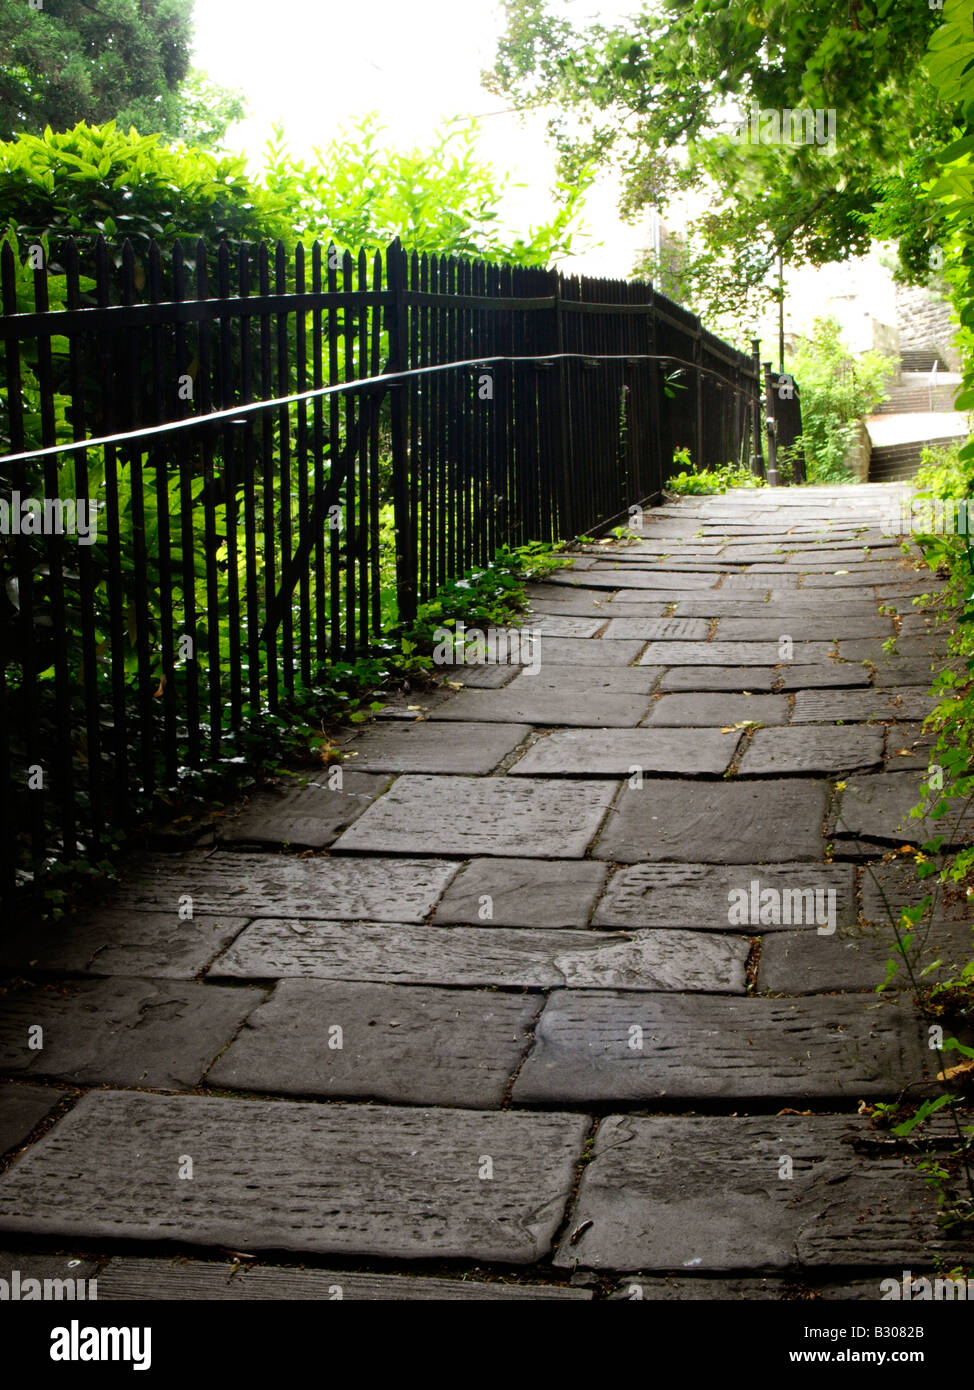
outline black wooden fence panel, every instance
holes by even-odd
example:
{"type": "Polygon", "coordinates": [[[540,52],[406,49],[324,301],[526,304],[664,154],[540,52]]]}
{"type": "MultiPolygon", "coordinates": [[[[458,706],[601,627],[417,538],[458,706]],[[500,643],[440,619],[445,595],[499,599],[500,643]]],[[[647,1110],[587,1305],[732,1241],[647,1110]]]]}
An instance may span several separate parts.
{"type": "Polygon", "coordinates": [[[194,768],[237,753],[237,732],[283,710],[331,664],[370,652],[393,620],[404,621],[446,581],[489,561],[498,545],[570,538],[623,522],[630,506],[659,497],[676,447],[687,446],[697,467],[749,459],[752,408],[761,391],[752,359],[712,337],[693,316],[643,284],[570,277],[542,269],[406,254],[396,242],[383,257],[323,248],[177,246],[171,253],[101,244],[82,251],[69,243],[29,277],[6,245],[2,253],[0,499],[98,499],[98,537],[91,546],[65,534],[0,534],[0,776],[5,789],[0,827],[0,896],[53,863],[98,856],[106,836],[194,768]]]}

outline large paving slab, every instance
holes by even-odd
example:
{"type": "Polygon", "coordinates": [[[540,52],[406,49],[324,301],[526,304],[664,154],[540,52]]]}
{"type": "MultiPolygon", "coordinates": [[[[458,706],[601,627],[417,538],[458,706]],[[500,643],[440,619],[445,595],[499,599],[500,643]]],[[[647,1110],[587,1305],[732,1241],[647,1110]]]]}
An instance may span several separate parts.
{"type": "Polygon", "coordinates": [[[509,1278],[494,1280],[389,1274],[263,1264],[246,1266],[200,1260],[118,1257],[112,1258],[98,1277],[98,1301],[213,1300],[284,1301],[591,1301],[594,1296],[590,1289],[551,1284],[514,1282],[509,1278]]]}
{"type": "Polygon", "coordinates": [[[779,641],[783,635],[788,635],[795,641],[819,640],[829,642],[855,637],[890,636],[893,632],[892,619],[880,617],[877,611],[873,616],[828,614],[815,617],[756,616],[752,619],[721,617],[715,637],[719,641],[779,641]]]}
{"type": "Polygon", "coordinates": [[[655,507],[643,513],[643,526],[631,529],[643,539],[653,542],[661,539],[670,540],[676,539],[693,541],[700,527],[700,522],[692,506],[686,507],[655,507]]]}
{"type": "MultiPolygon", "coordinates": [[[[923,783],[923,774],[913,770],[857,777],[842,790],[834,820],[836,836],[845,839],[919,845],[940,836],[945,847],[962,847],[974,840],[974,809],[969,798],[957,797],[948,800],[946,813],[935,819],[930,815],[913,819],[910,810],[921,803],[920,787],[923,783]]],[[[927,799],[928,807],[935,808],[941,795],[933,790],[927,799]]]]}
{"type": "MultiPolygon", "coordinates": [[[[526,695],[532,700],[532,707],[542,708],[540,701],[551,699],[553,708],[565,709],[565,696],[570,696],[572,714],[575,707],[584,710],[588,698],[604,694],[616,697],[622,695],[648,696],[657,688],[663,667],[635,666],[624,667],[608,665],[603,668],[590,665],[555,665],[546,663],[536,674],[520,673],[513,684],[513,693],[519,698],[526,695]]],[[[569,722],[552,718],[551,723],[569,722]]]]}
{"type": "Polygon", "coordinates": [[[893,691],[875,689],[863,690],[801,691],[796,693],[792,719],[794,723],[820,722],[867,722],[871,720],[901,719],[911,721],[922,720],[933,708],[936,702],[921,688],[905,688],[893,691]]]}
{"type": "MultiPolygon", "coordinates": [[[[688,642],[676,641],[648,644],[640,660],[642,664],[741,666],[773,666],[785,661],[777,642],[728,642],[716,640],[711,642],[688,642]]],[[[794,641],[792,648],[792,655],[786,659],[797,665],[822,663],[829,657],[833,645],[828,642],[808,642],[794,641]]]]}
{"type": "Polygon", "coordinates": [[[0,1155],[24,1143],[35,1128],[68,1093],[54,1088],[3,1082],[0,1086],[0,1155]]]}
{"type": "Polygon", "coordinates": [[[231,910],[247,918],[287,915],[324,919],[369,919],[393,922],[423,922],[456,872],[455,863],[422,857],[379,864],[338,858],[309,858],[286,855],[263,855],[227,852],[210,856],[180,855],[148,862],[117,893],[131,909],[179,911],[208,914],[231,910]]]}
{"type": "MultiPolygon", "coordinates": [[[[683,591],[675,595],[669,595],[661,592],[648,594],[638,590],[613,592],[608,590],[600,590],[601,601],[577,612],[599,617],[601,627],[608,620],[621,616],[633,618],[658,619],[665,617],[673,602],[680,597],[683,591]],[[626,599],[624,608],[618,607],[616,603],[626,599]]],[[[575,605],[568,606],[575,597],[570,589],[561,589],[559,593],[566,596],[566,605],[547,600],[542,601],[542,611],[556,614],[576,612],[575,605]]],[[[530,620],[534,625],[535,619],[533,615],[530,620]]]]}
{"type": "Polygon", "coordinates": [[[629,567],[607,566],[587,571],[575,577],[570,572],[564,571],[550,576],[547,582],[569,587],[582,583],[586,586],[613,589],[629,588],[637,590],[677,592],[683,590],[699,590],[713,588],[722,575],[714,572],[687,572],[672,569],[664,571],[651,570],[633,565],[629,567]]]}
{"type": "Polygon", "coordinates": [[[906,583],[887,584],[875,583],[870,590],[877,600],[883,603],[908,602],[914,598],[941,593],[945,587],[944,583],[930,578],[906,583]]]}
{"type": "Polygon", "coordinates": [[[262,1001],[263,993],[256,989],[215,988],[195,982],[129,980],[119,977],[108,980],[77,980],[54,986],[31,987],[8,991],[0,1001],[0,1070],[80,1084],[112,1083],[181,1089],[197,1085],[210,1062],[235,1034],[246,1015],[262,1001]]]}
{"type": "Polygon", "coordinates": [[[789,552],[784,548],[773,547],[763,543],[751,544],[747,543],[733,542],[721,548],[720,554],[723,561],[730,565],[751,565],[761,563],[780,565],[787,561],[789,552]]]}
{"type": "Polygon", "coordinates": [[[757,729],[752,735],[740,761],[738,771],[741,776],[758,776],[788,773],[815,774],[852,771],[875,768],[883,762],[885,738],[882,730],[858,727],[828,727],[809,726],[800,728],[757,729]]]}
{"type": "Polygon", "coordinates": [[[869,556],[865,547],[854,542],[849,542],[842,546],[789,546],[789,563],[803,568],[827,567],[831,570],[845,565],[862,563],[868,560],[869,556]]]}
{"type": "MultiPolygon", "coordinates": [[[[540,663],[542,670],[546,665],[627,666],[635,662],[645,644],[645,640],[630,636],[630,640],[618,641],[607,644],[601,639],[562,637],[550,637],[544,636],[536,640],[534,647],[534,663],[540,663]]],[[[530,679],[530,670],[526,674],[530,679]]]]}
{"type": "MultiPolygon", "coordinates": [[[[539,627],[547,615],[569,620],[578,620],[589,624],[594,622],[601,626],[609,615],[605,610],[612,595],[605,590],[578,592],[562,587],[541,585],[528,589],[529,613],[524,622],[532,627],[539,627]]],[[[656,616],[662,616],[666,606],[658,602],[652,605],[659,610],[656,616]]],[[[580,636],[584,634],[581,630],[559,634],[580,636]]]]}
{"type": "Polygon", "coordinates": [[[624,862],[674,860],[690,863],[745,863],[820,859],[824,853],[823,824],[826,806],[826,785],[805,779],[752,782],[684,782],[646,778],[639,788],[625,783],[599,837],[593,856],[624,862]]]}
{"type": "MultiPolygon", "coordinates": [[[[427,715],[433,710],[453,698],[453,691],[442,685],[431,689],[407,690],[396,688],[381,693],[385,704],[376,712],[375,717],[379,721],[394,720],[414,721],[427,715]]],[[[517,667],[471,667],[465,669],[475,676],[480,672],[491,670],[513,673],[521,669],[517,667]]],[[[454,668],[443,667],[444,673],[454,668]]]]}
{"type": "MultiPolygon", "coordinates": [[[[887,962],[894,959],[900,966],[888,985],[893,989],[912,989],[911,980],[897,949],[894,931],[891,926],[881,929],[837,932],[827,937],[803,931],[772,933],[761,944],[757,981],[758,990],[787,995],[841,991],[874,991],[887,978],[887,962]]],[[[909,952],[911,964],[917,975],[942,961],[925,975],[927,984],[955,976],[971,957],[974,942],[969,925],[957,923],[941,923],[911,932],[914,940],[909,952]]]]}
{"type": "Polygon", "coordinates": [[[0,965],[11,968],[95,975],[187,979],[199,974],[246,924],[247,917],[196,915],[181,918],[178,911],[150,912],[97,909],[39,927],[35,925],[0,934],[0,965]]]}
{"type": "MultiPolygon", "coordinates": [[[[546,615],[597,621],[600,628],[608,618],[619,615],[613,605],[615,594],[609,590],[577,592],[569,588],[552,586],[543,593],[530,597],[530,616],[524,621],[532,627],[541,627],[546,615]]],[[[663,600],[635,592],[630,595],[634,607],[625,611],[633,616],[656,618],[665,616],[667,604],[663,600]]],[[[565,633],[563,635],[583,635],[565,633]]]]}
{"type": "Polygon", "coordinates": [[[939,883],[939,871],[920,880],[912,855],[898,861],[887,863],[877,862],[863,865],[860,871],[863,916],[865,921],[889,932],[891,922],[899,923],[903,908],[917,906],[929,897],[931,902],[924,921],[974,924],[974,895],[968,897],[966,889],[951,882],[939,883]]]}
{"type": "Polygon", "coordinates": [[[617,569],[621,565],[627,569],[637,569],[644,572],[661,571],[672,572],[678,565],[680,573],[708,573],[716,578],[719,574],[734,572],[735,566],[722,564],[718,556],[705,552],[686,553],[682,550],[665,555],[639,555],[628,551],[617,559],[604,558],[593,565],[593,573],[601,573],[608,569],[617,569]]]}
{"type": "Polygon", "coordinates": [[[223,842],[289,844],[318,848],[326,847],[383,791],[388,782],[388,777],[371,776],[350,768],[331,768],[320,773],[320,779],[305,786],[263,792],[253,797],[239,815],[227,819],[220,824],[219,837],[223,842]]]}
{"type": "Polygon", "coordinates": [[[72,1237],[169,1241],[250,1251],[273,1250],[402,1259],[461,1258],[530,1265],[547,1254],[563,1215],[588,1122],[580,1115],[524,1115],[462,1110],[175,1097],[102,1091],[89,1094],[0,1179],[0,1230],[72,1237]],[[181,1154],[193,1159],[193,1179],[179,1179],[181,1154]]]}
{"type": "Polygon", "coordinates": [[[878,639],[840,640],[837,649],[840,658],[855,661],[865,661],[884,669],[901,667],[904,662],[918,662],[925,675],[914,684],[929,684],[931,664],[935,659],[940,665],[944,654],[943,640],[927,635],[920,636],[896,635],[892,650],[887,649],[886,642],[891,639],[878,639]]]}
{"type": "MultiPolygon", "coordinates": [[[[525,585],[525,593],[532,606],[543,607],[549,603],[557,603],[559,607],[558,611],[571,611],[578,614],[596,610],[611,597],[604,588],[588,589],[574,585],[566,588],[563,584],[555,585],[547,581],[525,585]]],[[[581,573],[577,577],[581,585],[581,573]]]]}
{"type": "Polygon", "coordinates": [[[567,568],[574,572],[582,572],[595,566],[603,556],[598,553],[578,551],[571,557],[571,565],[563,567],[559,572],[564,572],[567,568]]]}
{"type": "Polygon", "coordinates": [[[525,739],[531,731],[528,725],[489,723],[447,723],[441,726],[430,721],[373,724],[341,746],[344,756],[354,760],[355,767],[375,772],[435,773],[481,775],[489,773],[525,739]]]}
{"type": "Polygon", "coordinates": [[[572,688],[553,689],[550,683],[542,682],[540,673],[534,677],[522,673],[511,685],[496,691],[464,690],[432,713],[431,717],[436,720],[497,721],[505,723],[524,723],[548,726],[574,726],[635,727],[649,710],[649,695],[605,693],[603,689],[592,690],[583,682],[572,688]]]}
{"type": "Polygon", "coordinates": [[[565,614],[544,612],[539,614],[532,613],[527,623],[532,630],[541,634],[543,638],[553,637],[594,638],[605,625],[605,619],[601,617],[575,616],[565,614]]]}
{"type": "Polygon", "coordinates": [[[886,688],[894,689],[900,687],[925,688],[928,692],[936,677],[948,664],[945,660],[925,656],[921,658],[886,658],[873,660],[876,684],[886,688]]]}
{"type": "Polygon", "coordinates": [[[857,914],[855,870],[851,864],[750,864],[735,865],[707,864],[639,864],[616,871],[594,914],[593,925],[600,927],[709,929],[770,932],[800,924],[817,929],[821,919],[828,920],[830,904],[835,922],[847,926],[855,923],[857,914]],[[781,906],[781,913],[765,912],[766,922],[760,922],[760,894],[771,888],[781,906]],[[747,904],[746,921],[739,923],[737,907],[745,893],[747,904]],[[750,907],[753,892],[757,892],[757,912],[750,907]]]}
{"type": "Polygon", "coordinates": [[[870,1136],[866,1123],[855,1116],[810,1116],[760,1117],[656,1117],[612,1116],[602,1122],[555,1260],[557,1267],[654,1271],[728,1271],[845,1267],[926,1268],[938,1252],[962,1260],[964,1242],[946,1238],[937,1225],[934,1199],[899,1152],[857,1151],[856,1142],[870,1136]]]}
{"type": "Polygon", "coordinates": [[[903,582],[898,567],[885,563],[873,565],[853,565],[843,570],[836,570],[828,573],[806,572],[802,577],[802,590],[823,588],[853,587],[860,589],[864,586],[875,586],[889,584],[898,584],[903,582]]]}
{"type": "Polygon", "coordinates": [[[665,671],[659,683],[659,689],[663,692],[693,692],[724,691],[732,693],[772,692],[781,673],[772,667],[734,666],[729,667],[694,665],[672,667],[665,671]]]}
{"type": "Polygon", "coordinates": [[[950,628],[945,626],[932,614],[906,607],[906,611],[900,613],[899,629],[903,638],[926,636],[942,645],[948,637],[950,628]]]}
{"type": "Polygon", "coordinates": [[[533,928],[585,927],[608,876],[608,866],[589,860],[482,858],[472,860],[456,877],[435,911],[433,921],[438,924],[488,925],[533,928]]]}
{"type": "Polygon", "coordinates": [[[786,591],[791,590],[797,592],[798,578],[797,572],[793,574],[785,573],[781,566],[773,566],[774,573],[753,573],[747,571],[725,575],[720,588],[721,594],[729,596],[738,593],[752,591],[757,595],[773,590],[778,591],[786,591]]]}
{"type": "Polygon", "coordinates": [[[938,737],[932,733],[925,733],[922,723],[897,723],[889,726],[887,730],[886,753],[886,765],[892,771],[915,769],[926,773],[936,761],[934,750],[938,737]]]}
{"type": "Polygon", "coordinates": [[[830,661],[820,665],[781,666],[776,670],[779,677],[779,688],[784,692],[825,688],[862,687],[870,685],[870,671],[864,666],[857,663],[838,661],[830,661]]]}
{"type": "Polygon", "coordinates": [[[512,681],[522,670],[521,665],[510,665],[478,663],[465,663],[464,665],[445,666],[438,669],[437,673],[456,687],[465,687],[483,689],[499,689],[512,681]]]}
{"type": "Polygon", "coordinates": [[[547,858],[555,846],[563,857],[583,857],[618,787],[614,782],[529,779],[402,776],[336,843],[335,850],[390,854],[433,853],[470,857],[481,854],[547,858]]]}
{"type": "MultiPolygon", "coordinates": [[[[800,591],[790,590],[764,602],[760,596],[741,593],[730,595],[717,591],[712,595],[683,594],[678,597],[675,613],[679,617],[693,617],[747,620],[818,619],[826,616],[839,618],[844,615],[871,618],[878,612],[877,602],[871,598],[865,600],[847,595],[826,594],[802,595],[800,591]]],[[[607,605],[611,615],[624,606],[627,612],[634,595],[621,590],[607,605]]]]}
{"type": "Polygon", "coordinates": [[[738,998],[563,990],[552,995],[535,1028],[535,1042],[516,1080],[512,1097],[517,1104],[573,1104],[780,1100],[846,1102],[865,1097],[895,1096],[908,1084],[923,1079],[926,1060],[921,1025],[913,1009],[899,1009],[890,1003],[869,1009],[862,998],[825,996],[795,1000],[744,997],[738,998]]]}
{"type": "Polygon", "coordinates": [[[296,977],[390,983],[553,989],[571,984],[572,988],[743,992],[747,957],[747,940],[713,936],[701,946],[681,931],[654,931],[608,934],[539,929],[410,927],[265,921],[255,923],[210,971],[213,978],[264,979],[296,977]]]}
{"type": "Polygon", "coordinates": [[[677,640],[706,640],[710,630],[709,620],[697,618],[674,618],[646,619],[638,617],[619,617],[611,620],[602,635],[604,639],[635,639],[644,642],[648,640],[660,641],[677,640]]]}
{"type": "Polygon", "coordinates": [[[654,727],[693,728],[695,732],[688,736],[694,739],[702,737],[702,729],[714,726],[722,728],[745,722],[774,725],[787,724],[789,713],[788,700],[781,696],[716,693],[687,693],[665,694],[655,702],[647,726],[654,727]]]}
{"type": "Polygon", "coordinates": [[[630,730],[566,729],[547,734],[534,743],[510,769],[510,775],[566,776],[589,775],[629,777],[635,774],[674,773],[684,776],[710,775],[718,776],[728,770],[738,738],[723,734],[717,729],[697,729],[667,728],[630,730]]]}
{"type": "Polygon", "coordinates": [[[266,1003],[251,1014],[236,1040],[208,1072],[208,1084],[221,1088],[290,1095],[374,1099],[412,1104],[456,1106],[483,1109],[501,1106],[508,1083],[528,1047],[531,1028],[540,1010],[540,1000],[529,996],[475,990],[324,981],[294,978],[281,980],[266,1003]]]}

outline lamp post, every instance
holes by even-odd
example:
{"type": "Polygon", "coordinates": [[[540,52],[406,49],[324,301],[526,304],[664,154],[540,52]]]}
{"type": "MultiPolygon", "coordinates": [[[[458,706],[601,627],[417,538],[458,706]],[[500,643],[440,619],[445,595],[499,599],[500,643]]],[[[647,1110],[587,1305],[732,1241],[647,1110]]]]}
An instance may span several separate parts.
{"type": "Polygon", "coordinates": [[[779,374],[785,374],[784,308],[784,287],[783,258],[779,248],[778,259],[779,318],[779,374]]]}

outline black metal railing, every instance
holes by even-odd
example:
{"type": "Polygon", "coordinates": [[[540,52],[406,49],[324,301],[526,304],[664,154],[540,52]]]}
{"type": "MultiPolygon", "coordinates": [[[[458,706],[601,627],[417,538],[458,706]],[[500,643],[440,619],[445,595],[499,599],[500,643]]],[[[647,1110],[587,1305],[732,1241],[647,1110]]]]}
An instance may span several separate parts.
{"type": "Polygon", "coordinates": [[[760,385],[754,361],[703,330],[697,319],[644,284],[564,277],[553,271],[403,253],[398,243],[371,258],[322,248],[219,247],[215,256],[201,244],[114,253],[102,242],[86,251],[69,244],[29,270],[6,244],[2,254],[0,496],[8,516],[0,537],[0,784],[0,891],[49,864],[98,855],[105,836],[191,769],[235,754],[234,732],[312,688],[323,668],[368,653],[393,623],[409,620],[445,581],[490,560],[498,545],[570,538],[624,521],[629,507],[659,497],[675,447],[686,446],[698,467],[749,459],[760,385]],[[81,536],[63,506],[96,499],[97,536],[81,536]],[[40,528],[29,522],[31,497],[48,513],[40,528]]]}

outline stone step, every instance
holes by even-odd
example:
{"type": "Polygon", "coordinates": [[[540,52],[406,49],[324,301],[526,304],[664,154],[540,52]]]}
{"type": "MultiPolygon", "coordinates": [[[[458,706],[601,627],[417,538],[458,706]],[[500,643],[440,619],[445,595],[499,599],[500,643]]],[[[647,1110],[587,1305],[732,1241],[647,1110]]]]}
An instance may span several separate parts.
{"type": "Polygon", "coordinates": [[[935,1199],[901,1153],[855,1115],[766,1117],[609,1117],[601,1123],[554,1263],[557,1268],[670,1272],[824,1270],[830,1266],[874,1270],[926,1269],[941,1255],[949,1267],[969,1263],[969,1243],[947,1237],[937,1223],[935,1199]]]}
{"type": "Polygon", "coordinates": [[[263,1001],[261,989],[214,988],[195,982],[134,980],[114,977],[8,988],[0,998],[0,1069],[20,1076],[43,1077],[77,1085],[102,1084],[188,1089],[198,1086],[210,1062],[231,1040],[250,1011],[263,1001]]]}
{"type": "Polygon", "coordinates": [[[615,872],[592,920],[598,927],[703,929],[761,934],[803,924],[813,930],[818,924],[815,912],[815,895],[820,893],[822,902],[831,902],[838,927],[852,927],[857,917],[855,873],[852,865],[829,863],[652,864],[638,863],[615,872]],[[760,893],[771,888],[782,911],[762,923],[760,919],[760,893]],[[756,911],[748,905],[744,919],[731,908],[743,901],[756,901],[756,911]]]}
{"type": "Polygon", "coordinates": [[[478,990],[290,979],[281,981],[266,1002],[248,1017],[245,1027],[208,1072],[208,1084],[221,1089],[312,1097],[385,1100],[396,1103],[487,1109],[501,1106],[509,1081],[528,1047],[542,1001],[535,997],[478,990]]]}
{"type": "Polygon", "coordinates": [[[949,371],[949,366],[935,350],[925,349],[901,349],[899,354],[901,369],[905,372],[930,372],[936,364],[938,370],[949,371]]]}
{"type": "MultiPolygon", "coordinates": [[[[937,1055],[926,1050],[926,1034],[912,1006],[899,1008],[889,1001],[879,1008],[870,998],[812,996],[800,999],[738,998],[563,990],[552,994],[535,1028],[535,1042],[514,1084],[513,1099],[516,1104],[691,1104],[702,1101],[854,1104],[861,1098],[894,1098],[909,1084],[923,1083],[937,1055]]],[[[830,938],[816,938],[823,953],[833,946],[830,938]]]]}
{"type": "Polygon", "coordinates": [[[98,1301],[194,1300],[301,1301],[591,1301],[594,1296],[590,1289],[547,1283],[516,1282],[509,1276],[492,1280],[452,1277],[375,1273],[262,1264],[219,1263],[215,1261],[127,1257],[112,1257],[97,1278],[98,1301]]]}
{"type": "MultiPolygon", "coordinates": [[[[542,778],[476,778],[449,776],[406,776],[398,777],[387,792],[369,807],[335,843],[334,851],[394,855],[429,853],[466,858],[480,854],[548,858],[554,845],[565,858],[583,858],[618,789],[618,783],[604,780],[550,780],[542,778]]],[[[503,696],[503,692],[471,692],[474,694],[503,696]]]]}
{"type": "Polygon", "coordinates": [[[243,918],[289,915],[315,918],[409,922],[424,922],[457,870],[457,865],[442,859],[405,857],[382,863],[335,858],[225,852],[209,855],[196,852],[142,860],[105,904],[118,911],[164,913],[171,919],[194,921],[197,914],[217,916],[230,911],[243,918]]]}
{"type": "MultiPolygon", "coordinates": [[[[899,925],[898,916],[872,930],[844,930],[826,939],[804,930],[769,933],[761,942],[757,980],[758,989],[774,994],[827,993],[837,991],[874,991],[887,979],[887,963],[893,960],[899,965],[888,987],[894,989],[912,989],[911,979],[897,950],[894,924],[899,925]]],[[[909,956],[916,975],[931,967],[925,978],[928,984],[957,976],[971,955],[971,932],[966,923],[939,923],[936,927],[915,932],[909,956]]]]}
{"type": "Polygon", "coordinates": [[[711,934],[698,941],[686,931],[655,930],[612,933],[482,927],[404,927],[268,919],[251,925],[210,970],[210,979],[265,980],[295,977],[408,985],[447,985],[539,989],[568,985],[578,988],[621,987],[649,991],[691,990],[743,992],[748,951],[745,938],[711,934]]]}
{"type": "Polygon", "coordinates": [[[823,821],[825,814],[827,784],[806,778],[710,782],[682,781],[646,777],[639,786],[624,784],[599,836],[592,856],[624,863],[671,861],[695,863],[731,864],[823,859],[824,855],[823,821]]]}
{"type": "Polygon", "coordinates": [[[882,483],[907,480],[914,477],[921,462],[922,451],[927,448],[936,449],[946,448],[959,441],[957,435],[893,445],[874,447],[870,455],[868,482],[873,483],[882,483]]]}
{"type": "Polygon", "coordinates": [[[0,1231],[64,1239],[161,1241],[252,1252],[275,1250],[399,1260],[460,1259],[530,1265],[547,1256],[563,1217],[590,1120],[586,1116],[232,1099],[92,1091],[0,1177],[0,1231]]]}

